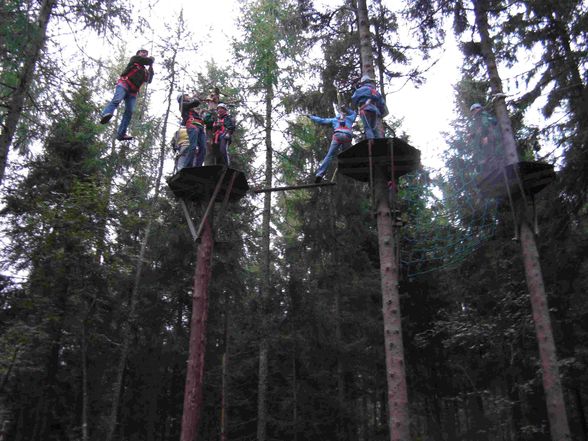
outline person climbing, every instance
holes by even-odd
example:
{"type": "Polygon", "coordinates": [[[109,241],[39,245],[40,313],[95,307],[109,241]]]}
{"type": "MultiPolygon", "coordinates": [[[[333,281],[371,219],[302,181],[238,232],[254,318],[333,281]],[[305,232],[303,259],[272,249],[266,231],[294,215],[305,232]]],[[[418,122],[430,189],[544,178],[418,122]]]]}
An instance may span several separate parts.
{"type": "Polygon", "coordinates": [[[203,165],[206,152],[206,136],[204,122],[197,107],[202,103],[197,97],[191,97],[187,94],[180,94],[177,98],[182,117],[182,125],[186,127],[187,134],[189,139],[189,146],[184,156],[182,156],[178,162],[178,170],[188,167],[199,167],[203,165]]]}
{"type": "Polygon", "coordinates": [[[227,167],[230,165],[230,160],[228,151],[228,147],[231,142],[233,133],[235,129],[235,125],[232,117],[228,114],[227,105],[223,103],[217,103],[217,115],[212,125],[213,139],[213,150],[215,157],[219,155],[221,156],[222,160],[227,167]]]}
{"type": "Polygon", "coordinates": [[[184,163],[190,144],[188,135],[187,130],[184,126],[180,126],[180,127],[175,133],[172,139],[171,144],[173,149],[176,154],[174,164],[174,173],[180,169],[179,166],[180,163],[184,163]]]}
{"type": "Polygon", "coordinates": [[[323,125],[331,125],[334,129],[331,143],[328,151],[317,171],[314,179],[314,183],[320,183],[324,176],[335,154],[350,147],[353,135],[352,130],[352,126],[358,113],[342,105],[337,116],[333,118],[324,118],[313,115],[305,115],[314,122],[323,125]]]}
{"type": "Polygon", "coordinates": [[[154,74],[153,69],[154,57],[148,57],[148,51],[140,48],[130,60],[117,82],[114,95],[101,114],[100,124],[107,124],[113,116],[115,110],[124,99],[125,103],[125,110],[117,131],[117,140],[121,141],[132,140],[132,136],[127,135],[126,131],[130,123],[136,103],[137,95],[141,87],[145,82],[151,83],[154,74]]]}
{"type": "Polygon", "coordinates": [[[361,78],[357,88],[353,94],[351,99],[354,107],[358,108],[360,117],[362,121],[364,129],[364,135],[366,139],[384,138],[384,131],[382,118],[388,114],[388,110],[385,102],[382,96],[375,87],[375,81],[369,75],[364,74],[361,78]]]}
{"type": "Polygon", "coordinates": [[[496,118],[483,108],[480,103],[473,103],[470,108],[470,115],[472,123],[470,129],[470,137],[474,150],[474,156],[477,160],[480,171],[488,171],[499,166],[502,161],[500,150],[502,146],[500,132],[496,118]]]}

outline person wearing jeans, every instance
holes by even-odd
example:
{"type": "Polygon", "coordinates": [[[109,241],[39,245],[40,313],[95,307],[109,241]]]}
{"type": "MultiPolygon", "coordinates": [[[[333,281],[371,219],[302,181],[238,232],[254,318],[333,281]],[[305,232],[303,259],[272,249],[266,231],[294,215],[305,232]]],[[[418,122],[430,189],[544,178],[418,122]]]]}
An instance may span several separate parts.
{"type": "Polygon", "coordinates": [[[350,147],[353,135],[352,132],[352,126],[356,118],[357,113],[343,106],[336,118],[323,118],[313,115],[307,115],[313,122],[324,125],[331,125],[334,129],[332,140],[328,151],[316,173],[314,183],[320,183],[328,168],[333,158],[339,151],[344,150],[350,147]]]}
{"type": "Polygon", "coordinates": [[[125,101],[125,109],[119,126],[117,130],[117,140],[124,141],[134,139],[126,133],[134,111],[139,90],[143,83],[151,83],[153,76],[153,70],[152,65],[154,61],[154,57],[148,57],[148,51],[144,49],[140,49],[130,60],[126,68],[121,74],[116,86],[114,96],[101,113],[100,123],[104,124],[108,123],[114,114],[114,112],[121,102],[125,101]]]}

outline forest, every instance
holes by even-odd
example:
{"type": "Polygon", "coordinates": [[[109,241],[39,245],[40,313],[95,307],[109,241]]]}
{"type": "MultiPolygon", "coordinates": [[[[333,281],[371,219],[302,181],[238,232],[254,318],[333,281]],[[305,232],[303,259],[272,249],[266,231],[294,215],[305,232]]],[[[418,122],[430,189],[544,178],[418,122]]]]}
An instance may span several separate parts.
{"type": "MultiPolygon", "coordinates": [[[[0,441],[329,441],[588,441],[588,4],[582,0],[239,0],[235,22],[225,20],[231,52],[228,65],[198,58],[205,38],[187,8],[214,8],[213,4],[187,3],[172,18],[146,12],[159,2],[110,0],[2,0],[0,10],[0,441]],[[312,123],[308,115],[333,116],[334,103],[349,105],[359,79],[369,70],[391,113],[384,118],[385,137],[424,153],[433,147],[415,144],[397,114],[392,91],[399,84],[421,85],[449,41],[456,41],[463,60],[453,91],[453,113],[444,133],[438,167],[423,166],[387,177],[377,173],[363,181],[349,178],[335,159],[320,185],[278,192],[255,190],[311,184],[331,141],[332,128],[312,123]],[[237,200],[207,208],[209,197],[182,203],[169,188],[176,154],[170,143],[180,123],[183,92],[207,95],[217,88],[236,124],[229,147],[230,167],[243,173],[251,190],[237,200]],[[126,140],[119,132],[127,97],[106,125],[104,107],[130,58],[141,48],[123,44],[119,35],[148,34],[155,75],[139,89],[126,140]],[[497,130],[492,162],[486,145],[476,138],[472,114],[478,103],[497,130]],[[82,43],[82,37],[113,43],[105,55],[82,43]],[[186,215],[197,225],[208,219],[205,236],[194,240],[186,215]],[[490,175],[499,182],[490,190],[482,185],[490,175]],[[535,172],[547,177],[539,182],[524,180],[535,172]],[[202,271],[205,257],[210,264],[209,277],[202,271]],[[198,353],[190,352],[196,339],[201,345],[198,353]]],[[[363,138],[360,119],[355,120],[354,144],[363,138]]]]}

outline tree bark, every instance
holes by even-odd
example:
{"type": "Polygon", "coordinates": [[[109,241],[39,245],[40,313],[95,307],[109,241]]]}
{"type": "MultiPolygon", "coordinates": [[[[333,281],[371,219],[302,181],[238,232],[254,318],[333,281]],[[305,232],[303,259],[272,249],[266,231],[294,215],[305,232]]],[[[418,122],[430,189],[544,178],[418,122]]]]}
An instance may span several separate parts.
{"type": "Polygon", "coordinates": [[[388,394],[388,423],[391,441],[410,441],[410,434],[409,413],[401,323],[400,298],[398,288],[398,267],[395,256],[394,237],[394,228],[388,198],[388,192],[387,181],[382,170],[376,168],[375,185],[377,208],[377,222],[379,246],[380,267],[384,328],[387,386],[388,394]]]}
{"type": "Polygon", "coordinates": [[[3,181],[8,160],[9,149],[22,113],[25,98],[29,90],[32,80],[35,68],[40,56],[41,49],[45,43],[48,23],[57,0],[44,0],[41,5],[35,28],[31,36],[31,42],[23,59],[24,60],[18,83],[7,104],[8,109],[3,127],[0,136],[0,185],[3,181]]]}
{"type": "Polygon", "coordinates": [[[357,14],[358,30],[360,42],[361,69],[363,75],[368,75],[373,79],[375,79],[374,63],[373,62],[372,43],[369,26],[369,21],[367,9],[366,0],[358,0],[357,14]]]}
{"type": "Polygon", "coordinates": [[[228,383],[229,377],[228,373],[229,355],[229,317],[230,309],[229,302],[230,302],[228,293],[226,294],[224,326],[224,353],[222,359],[222,363],[221,408],[221,414],[220,441],[227,441],[228,433],[228,383]]]}
{"type": "Polygon", "coordinates": [[[87,353],[87,342],[86,319],[82,323],[81,347],[82,389],[82,422],[81,426],[82,432],[82,441],[89,441],[88,424],[88,406],[89,402],[87,362],[88,362],[87,353]]]}
{"type": "MultiPolygon", "coordinates": [[[[410,441],[410,430],[408,400],[405,370],[400,307],[400,299],[398,289],[398,262],[396,262],[394,240],[394,230],[389,203],[387,181],[382,169],[376,169],[375,186],[377,209],[377,219],[383,311],[388,399],[388,423],[391,441],[410,441]]],[[[362,74],[375,78],[374,72],[372,51],[366,0],[358,0],[357,16],[362,66],[362,74]]]]}
{"type": "Polygon", "coordinates": [[[190,326],[189,355],[186,376],[186,382],[184,396],[184,404],[182,420],[181,441],[195,441],[201,416],[203,390],[204,362],[206,343],[206,332],[208,312],[208,287],[211,276],[211,262],[213,246],[211,220],[205,219],[203,227],[201,241],[198,246],[196,268],[194,280],[192,313],[190,326]]]}
{"type": "MultiPolygon", "coordinates": [[[[520,239],[526,279],[530,295],[532,309],[542,366],[543,376],[543,383],[547,404],[547,408],[551,434],[553,441],[567,441],[571,439],[557,360],[556,349],[552,329],[542,273],[539,259],[539,255],[531,225],[526,215],[526,209],[524,197],[515,202],[519,219],[520,239]]],[[[488,9],[488,0],[473,0],[476,23],[480,37],[481,48],[488,72],[492,92],[495,96],[502,93],[502,84],[498,71],[489,30],[487,13],[488,9]]],[[[496,115],[501,129],[507,164],[512,164],[518,162],[518,154],[509,116],[503,96],[495,100],[494,105],[496,115]]]]}

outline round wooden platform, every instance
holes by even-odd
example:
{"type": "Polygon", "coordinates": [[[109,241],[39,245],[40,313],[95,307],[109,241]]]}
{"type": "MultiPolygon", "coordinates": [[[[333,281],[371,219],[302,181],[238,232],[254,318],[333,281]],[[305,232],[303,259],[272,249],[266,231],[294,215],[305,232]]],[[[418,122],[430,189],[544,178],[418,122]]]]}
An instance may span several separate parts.
{"type": "Polygon", "coordinates": [[[508,189],[513,197],[521,194],[521,186],[526,195],[533,195],[537,193],[554,181],[556,176],[553,165],[548,163],[529,161],[521,161],[491,171],[479,177],[477,184],[483,196],[490,197],[502,197],[508,195],[508,189]]]}
{"type": "Polygon", "coordinates": [[[212,165],[210,166],[184,168],[174,175],[167,179],[167,183],[174,195],[178,198],[195,201],[201,200],[206,201],[211,197],[218,182],[226,169],[220,189],[215,199],[218,202],[223,201],[228,188],[233,180],[232,186],[229,196],[229,201],[233,202],[240,199],[246,195],[249,189],[249,185],[243,172],[220,165],[212,165]]]}
{"type": "MultiPolygon", "coordinates": [[[[387,176],[391,175],[392,171],[392,163],[394,167],[394,176],[397,178],[420,168],[420,151],[399,138],[382,138],[378,139],[374,139],[371,150],[371,160],[373,168],[383,168],[387,176]]],[[[368,140],[363,140],[352,146],[338,155],[338,171],[342,174],[354,179],[364,182],[370,182],[370,149],[368,140]]]]}

